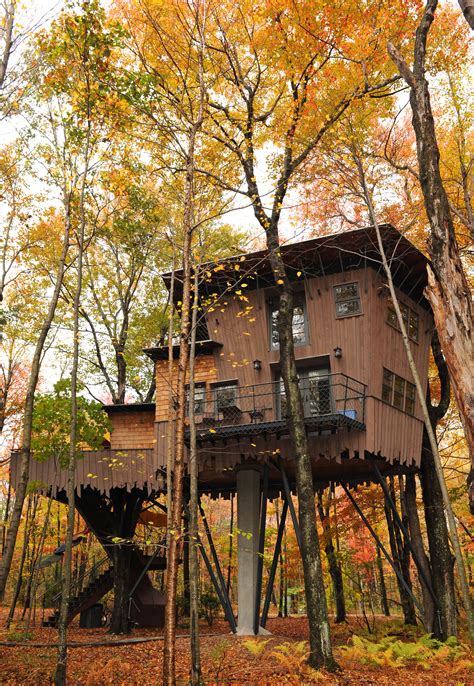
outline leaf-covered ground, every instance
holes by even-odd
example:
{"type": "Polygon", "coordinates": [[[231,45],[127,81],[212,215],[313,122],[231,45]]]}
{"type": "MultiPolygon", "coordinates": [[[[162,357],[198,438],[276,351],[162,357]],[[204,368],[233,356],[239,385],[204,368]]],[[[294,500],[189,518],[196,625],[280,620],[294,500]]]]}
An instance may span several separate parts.
{"type": "MultiPolygon", "coordinates": [[[[419,636],[407,635],[399,623],[379,620],[376,627],[376,635],[369,636],[360,618],[351,617],[347,625],[332,626],[336,656],[343,670],[337,675],[311,671],[305,665],[307,622],[302,616],[284,619],[271,618],[267,625],[273,636],[247,639],[231,636],[225,621],[216,621],[212,627],[202,626],[202,663],[207,684],[313,684],[349,686],[393,685],[402,686],[467,686],[474,682],[473,660],[464,647],[433,649],[419,641],[419,636]],[[361,641],[353,641],[353,635],[366,637],[361,641]],[[405,650],[403,644],[416,642],[405,650]]],[[[69,683],[80,686],[155,686],[160,682],[162,643],[157,630],[135,630],[132,638],[158,638],[151,641],[126,645],[102,645],[71,648],[69,652],[69,683]]],[[[0,646],[0,684],[34,686],[50,683],[55,661],[55,647],[26,647],[13,645],[0,646]]],[[[176,644],[177,654],[177,683],[187,683],[189,664],[189,640],[186,627],[181,626],[176,644]]],[[[69,633],[70,642],[101,642],[118,640],[103,629],[83,630],[73,623],[69,633]]],[[[57,631],[47,628],[35,628],[30,640],[41,643],[55,644],[57,631]]],[[[1,629],[0,641],[21,637],[1,629]]]]}

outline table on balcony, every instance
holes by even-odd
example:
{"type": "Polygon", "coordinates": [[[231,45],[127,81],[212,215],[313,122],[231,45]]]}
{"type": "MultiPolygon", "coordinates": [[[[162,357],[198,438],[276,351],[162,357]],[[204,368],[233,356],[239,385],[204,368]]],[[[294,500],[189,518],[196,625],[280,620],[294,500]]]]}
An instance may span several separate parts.
{"type": "Polygon", "coordinates": [[[241,410],[237,405],[233,404],[227,404],[220,408],[221,413],[225,424],[241,424],[242,414],[243,414],[241,410]]]}

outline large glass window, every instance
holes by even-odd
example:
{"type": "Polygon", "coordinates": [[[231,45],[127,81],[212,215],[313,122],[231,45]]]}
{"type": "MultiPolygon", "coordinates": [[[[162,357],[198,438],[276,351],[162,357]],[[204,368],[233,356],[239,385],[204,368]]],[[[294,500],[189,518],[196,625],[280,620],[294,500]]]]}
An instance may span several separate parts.
{"type": "MultiPolygon", "coordinates": [[[[300,388],[303,402],[305,417],[309,417],[325,415],[331,413],[331,395],[329,369],[325,368],[317,368],[315,369],[305,369],[300,371],[298,375],[300,388]]],[[[279,396],[278,400],[279,412],[279,418],[284,419],[287,413],[287,404],[283,380],[279,379],[279,396]]]]}
{"type": "Polygon", "coordinates": [[[336,309],[336,317],[341,318],[356,315],[362,313],[359,291],[358,282],[353,282],[334,286],[334,293],[336,309]]]}
{"type": "MultiPolygon", "coordinates": [[[[305,301],[303,295],[298,295],[294,297],[294,304],[292,324],[293,340],[295,345],[302,345],[308,343],[308,327],[305,301]]],[[[278,321],[279,309],[278,302],[270,301],[270,338],[271,350],[279,349],[279,342],[278,321]]]]}
{"type": "Polygon", "coordinates": [[[415,406],[415,385],[390,371],[384,368],[383,370],[382,391],[382,400],[391,405],[412,415],[414,414],[415,406]]]}
{"type": "MultiPolygon", "coordinates": [[[[400,308],[404,324],[409,338],[417,343],[419,339],[419,314],[403,303],[400,303],[400,308]]],[[[400,330],[396,313],[392,300],[389,296],[387,307],[387,322],[392,326],[398,330],[400,330]]]]}

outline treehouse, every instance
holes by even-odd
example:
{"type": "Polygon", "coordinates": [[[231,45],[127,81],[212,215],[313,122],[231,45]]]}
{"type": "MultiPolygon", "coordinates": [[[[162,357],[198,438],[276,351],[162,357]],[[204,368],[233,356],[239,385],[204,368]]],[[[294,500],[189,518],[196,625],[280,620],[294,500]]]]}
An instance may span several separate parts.
{"type": "MultiPolygon", "coordinates": [[[[374,229],[370,227],[285,245],[281,250],[294,293],[293,333],[296,359],[316,490],[332,482],[348,485],[381,480],[384,475],[416,469],[420,462],[423,426],[422,415],[383,269],[374,229]]],[[[194,413],[196,418],[200,492],[216,497],[237,493],[238,530],[252,533],[252,538],[238,537],[238,621],[235,617],[218,572],[206,563],[232,628],[242,633],[257,633],[265,624],[271,592],[268,588],[260,618],[263,538],[267,499],[281,492],[287,499],[281,526],[289,509],[297,530],[297,519],[290,496],[295,482],[294,458],[286,418],[286,400],[281,377],[277,324],[278,310],[277,291],[265,250],[204,265],[199,287],[199,318],[195,373],[194,413]]],[[[86,452],[77,465],[77,492],[97,492],[108,496],[112,489],[138,490],[150,497],[166,488],[166,455],[174,434],[169,429],[168,345],[160,345],[144,351],[156,364],[156,404],[105,407],[113,426],[109,449],[94,453],[86,452]]],[[[385,251],[389,261],[416,365],[426,391],[432,319],[424,294],[427,258],[392,226],[380,227],[385,251]]],[[[65,474],[55,472],[54,465],[32,463],[30,478],[45,483],[56,495],[65,489],[65,474]]],[[[175,273],[174,296],[177,307],[182,299],[182,273],[175,273]]],[[[179,347],[173,346],[175,385],[179,347]]],[[[172,274],[166,274],[163,281],[170,288],[172,274]]],[[[212,536],[206,531],[213,552],[212,536]]]]}

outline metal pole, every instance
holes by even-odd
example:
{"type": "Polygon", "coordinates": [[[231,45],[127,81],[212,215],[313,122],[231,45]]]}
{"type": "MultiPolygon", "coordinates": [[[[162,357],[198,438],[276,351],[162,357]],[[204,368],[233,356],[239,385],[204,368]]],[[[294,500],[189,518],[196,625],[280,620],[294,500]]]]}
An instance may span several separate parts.
{"type": "Polygon", "coordinates": [[[301,550],[302,543],[301,540],[301,534],[298,520],[292,499],[287,477],[286,473],[280,461],[277,465],[272,460],[272,462],[279,470],[282,476],[283,487],[284,489],[286,501],[288,502],[289,509],[297,540],[299,549],[301,550]]]}
{"type": "Polygon", "coordinates": [[[261,599],[264,554],[266,519],[268,491],[268,465],[264,463],[263,486],[261,499],[260,518],[259,543],[258,547],[257,568],[257,573],[255,597],[254,616],[254,632],[257,636],[259,632],[260,603],[261,599]]]}
{"type": "Polygon", "coordinates": [[[223,594],[222,589],[216,577],[208,556],[199,536],[196,543],[199,547],[202,556],[212,582],[219,598],[219,600],[224,610],[226,618],[229,623],[231,630],[234,634],[237,632],[237,627],[232,610],[227,603],[226,599],[223,594]]]}
{"type": "Polygon", "coordinates": [[[283,506],[277,538],[275,545],[274,554],[270,571],[263,608],[260,622],[260,626],[265,628],[268,616],[269,608],[271,600],[271,596],[273,589],[281,546],[288,509],[288,501],[285,499],[283,506]]]}
{"type": "Polygon", "coordinates": [[[134,585],[129,593],[129,598],[131,599],[133,595],[139,584],[147,572],[153,562],[157,556],[161,548],[158,544],[154,552],[150,557],[145,565],[142,570],[139,576],[134,585]]]}
{"type": "Polygon", "coordinates": [[[229,598],[227,594],[226,585],[221,569],[220,565],[210,530],[201,502],[199,502],[199,508],[205,528],[207,538],[210,548],[216,571],[217,576],[221,585],[222,595],[224,599],[228,610],[228,614],[232,619],[233,625],[236,626],[235,619],[229,598]]]}
{"type": "Polygon", "coordinates": [[[346,494],[376,542],[386,558],[400,582],[412,599],[415,605],[418,609],[422,618],[424,613],[422,608],[414,595],[412,590],[405,580],[399,569],[397,567],[375,531],[362,511],[357,503],[344,483],[341,481],[340,483],[346,494]]]}

